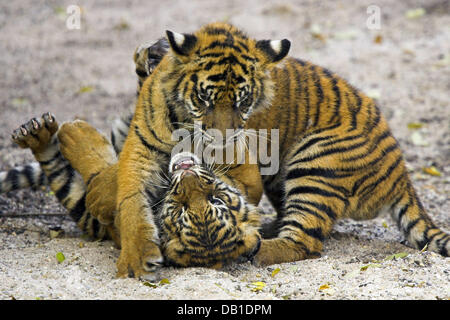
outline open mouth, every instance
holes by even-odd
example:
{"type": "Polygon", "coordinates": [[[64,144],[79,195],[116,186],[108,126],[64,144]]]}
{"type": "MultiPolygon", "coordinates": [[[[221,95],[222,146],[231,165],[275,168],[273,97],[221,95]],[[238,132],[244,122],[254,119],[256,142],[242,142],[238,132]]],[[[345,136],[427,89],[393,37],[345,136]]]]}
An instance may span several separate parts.
{"type": "Polygon", "coordinates": [[[200,163],[199,159],[193,154],[188,152],[183,152],[173,156],[171,159],[169,167],[169,172],[173,174],[174,173],[181,170],[185,173],[191,173],[195,174],[195,172],[191,169],[195,166],[199,165],[200,163]]]}

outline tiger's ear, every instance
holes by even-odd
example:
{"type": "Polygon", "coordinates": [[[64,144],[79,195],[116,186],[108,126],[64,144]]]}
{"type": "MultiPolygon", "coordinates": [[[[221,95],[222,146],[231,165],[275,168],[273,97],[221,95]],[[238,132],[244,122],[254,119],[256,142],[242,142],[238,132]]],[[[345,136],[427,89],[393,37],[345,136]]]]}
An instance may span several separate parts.
{"type": "Polygon", "coordinates": [[[256,42],[256,48],[264,55],[263,64],[268,65],[276,63],[280,61],[287,56],[291,45],[290,41],[286,39],[281,40],[261,40],[256,42]]]}
{"type": "Polygon", "coordinates": [[[172,50],[175,54],[181,58],[187,58],[192,52],[194,48],[197,43],[197,37],[191,34],[182,34],[174,32],[167,30],[166,33],[169,44],[172,50]]]}

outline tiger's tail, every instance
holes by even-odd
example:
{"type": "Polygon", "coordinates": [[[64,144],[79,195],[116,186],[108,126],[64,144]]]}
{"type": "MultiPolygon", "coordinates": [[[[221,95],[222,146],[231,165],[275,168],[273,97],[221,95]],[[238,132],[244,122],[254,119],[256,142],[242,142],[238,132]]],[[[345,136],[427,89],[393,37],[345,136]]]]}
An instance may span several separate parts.
{"type": "Polygon", "coordinates": [[[44,172],[38,162],[33,162],[23,166],[19,166],[7,171],[0,171],[0,193],[4,193],[20,189],[32,187],[32,188],[36,189],[39,187],[48,185],[48,181],[46,176],[44,172]]]}
{"type": "Polygon", "coordinates": [[[450,235],[436,226],[426,212],[415,191],[410,181],[409,180],[405,191],[400,195],[392,205],[393,218],[397,223],[399,228],[404,234],[410,244],[419,249],[424,249],[436,252],[444,256],[448,257],[450,252],[450,235]]]}

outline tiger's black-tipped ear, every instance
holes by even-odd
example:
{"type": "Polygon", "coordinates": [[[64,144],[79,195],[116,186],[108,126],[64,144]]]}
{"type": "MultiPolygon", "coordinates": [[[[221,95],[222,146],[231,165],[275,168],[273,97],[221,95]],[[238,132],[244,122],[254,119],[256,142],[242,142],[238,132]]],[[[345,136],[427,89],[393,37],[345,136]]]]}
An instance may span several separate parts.
{"type": "Polygon", "coordinates": [[[171,48],[175,53],[181,56],[189,56],[195,46],[197,42],[197,37],[191,34],[182,34],[174,32],[169,31],[167,30],[166,32],[168,41],[171,48]]]}
{"type": "Polygon", "coordinates": [[[284,39],[282,40],[261,40],[256,42],[256,48],[260,50],[264,54],[265,58],[266,58],[264,62],[268,64],[280,62],[284,57],[286,57],[289,51],[291,45],[290,40],[284,39]]]}

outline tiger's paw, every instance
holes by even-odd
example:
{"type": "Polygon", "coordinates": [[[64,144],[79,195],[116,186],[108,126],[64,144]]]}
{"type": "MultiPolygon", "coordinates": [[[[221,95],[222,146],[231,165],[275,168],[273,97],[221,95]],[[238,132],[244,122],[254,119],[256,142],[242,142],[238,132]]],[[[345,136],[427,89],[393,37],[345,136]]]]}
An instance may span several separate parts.
{"type": "Polygon", "coordinates": [[[282,263],[287,262],[292,262],[306,259],[308,257],[304,249],[286,239],[278,238],[273,239],[266,239],[261,241],[261,246],[259,250],[256,254],[252,261],[253,264],[257,266],[265,266],[269,265],[282,263]]]}
{"type": "Polygon", "coordinates": [[[38,153],[44,151],[49,144],[53,135],[57,132],[58,128],[58,124],[54,116],[49,112],[44,114],[43,113],[41,120],[34,118],[22,125],[17,129],[13,131],[12,138],[13,142],[14,142],[22,148],[30,148],[34,153],[38,153]]]}
{"type": "Polygon", "coordinates": [[[81,174],[85,183],[104,169],[117,162],[117,156],[112,146],[106,138],[93,127],[86,122],[80,120],[76,120],[72,122],[67,122],[63,124],[58,132],[58,137],[60,144],[60,150],[64,157],[70,162],[71,166],[81,174]]]}
{"type": "Polygon", "coordinates": [[[159,277],[158,270],[162,267],[164,260],[158,245],[152,242],[149,242],[145,245],[143,250],[139,250],[138,248],[143,246],[123,246],[117,263],[117,277],[122,278],[131,277],[148,280],[149,281],[155,281],[159,277]]]}

